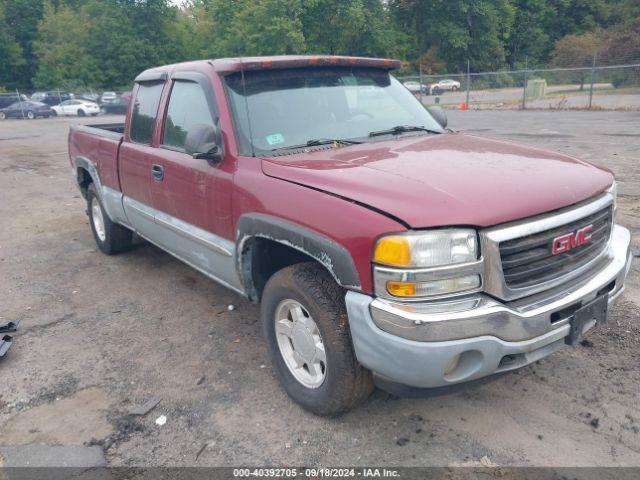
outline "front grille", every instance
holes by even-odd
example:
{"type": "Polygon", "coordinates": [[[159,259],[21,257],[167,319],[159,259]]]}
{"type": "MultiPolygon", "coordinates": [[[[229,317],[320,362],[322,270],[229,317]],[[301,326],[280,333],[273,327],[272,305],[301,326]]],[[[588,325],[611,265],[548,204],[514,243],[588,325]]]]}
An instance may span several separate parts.
{"type": "Polygon", "coordinates": [[[588,263],[600,254],[606,247],[612,229],[612,207],[610,206],[591,215],[556,228],[514,239],[501,242],[499,247],[505,283],[509,288],[519,288],[528,287],[556,279],[588,263]],[[559,236],[576,231],[593,223],[591,234],[591,240],[585,244],[555,255],[552,252],[552,244],[554,239],[559,236]]]}

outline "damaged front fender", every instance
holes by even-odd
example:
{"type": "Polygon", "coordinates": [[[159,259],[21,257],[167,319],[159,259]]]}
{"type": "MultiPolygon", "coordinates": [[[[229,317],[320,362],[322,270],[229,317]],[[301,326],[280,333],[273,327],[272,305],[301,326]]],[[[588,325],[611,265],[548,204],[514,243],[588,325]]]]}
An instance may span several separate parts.
{"type": "Polygon", "coordinates": [[[238,271],[242,280],[245,290],[253,301],[257,301],[259,295],[253,278],[252,263],[252,239],[261,238],[289,247],[317,261],[325,267],[340,286],[352,290],[361,290],[361,284],[357,270],[351,254],[340,244],[318,233],[295,224],[270,215],[253,213],[241,215],[238,223],[237,234],[238,239],[236,257],[238,271]]]}

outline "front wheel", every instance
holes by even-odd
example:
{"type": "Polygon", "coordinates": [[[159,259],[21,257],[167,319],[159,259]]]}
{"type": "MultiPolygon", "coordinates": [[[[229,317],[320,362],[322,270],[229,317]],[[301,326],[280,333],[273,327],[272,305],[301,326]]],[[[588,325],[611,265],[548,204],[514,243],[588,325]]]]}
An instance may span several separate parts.
{"type": "Polygon", "coordinates": [[[104,209],[100,199],[97,194],[94,184],[93,183],[88,187],[86,196],[88,213],[91,227],[98,248],[104,253],[109,255],[125,251],[131,248],[132,242],[132,231],[118,224],[112,222],[104,209]]]}
{"type": "Polygon", "coordinates": [[[80,117],[85,117],[86,115],[85,111],[81,109],[80,108],[77,112],[77,115],[80,117]]]}
{"type": "Polygon", "coordinates": [[[6,115],[5,112],[0,112],[0,120],[4,120],[6,119],[6,115]]]}
{"type": "Polygon", "coordinates": [[[26,115],[27,119],[32,120],[36,118],[35,115],[36,114],[32,111],[28,111],[26,115]]]}
{"type": "Polygon", "coordinates": [[[270,356],[280,382],[290,397],[304,408],[318,415],[335,416],[344,413],[368,397],[373,389],[371,374],[357,362],[352,345],[344,298],[345,294],[326,270],[316,263],[309,262],[289,266],[275,273],[266,284],[262,298],[261,317],[270,356]]]}

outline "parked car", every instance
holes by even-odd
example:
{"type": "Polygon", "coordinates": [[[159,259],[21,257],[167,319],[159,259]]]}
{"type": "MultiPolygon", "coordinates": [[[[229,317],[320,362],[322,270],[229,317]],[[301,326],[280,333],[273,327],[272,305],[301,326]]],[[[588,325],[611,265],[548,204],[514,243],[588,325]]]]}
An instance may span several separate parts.
{"type": "Polygon", "coordinates": [[[54,106],[52,108],[56,115],[63,116],[81,116],[81,117],[90,115],[93,116],[97,116],[100,112],[100,108],[98,104],[90,101],[77,99],[72,99],[61,103],[60,105],[54,106]]]}
{"type": "Polygon", "coordinates": [[[520,368],[569,345],[577,345],[589,330],[606,322],[608,305],[620,295],[632,259],[629,230],[615,223],[616,187],[611,172],[563,154],[447,130],[445,111],[436,107],[428,110],[389,73],[400,61],[328,56],[280,56],[191,62],[146,70],[136,78],[131,109],[123,123],[71,127],[68,146],[76,182],[86,201],[90,227],[99,249],[109,255],[130,249],[134,232],[260,306],[263,329],[274,371],[290,397],[315,414],[335,415],[350,409],[369,395],[375,383],[388,390],[448,386],[520,368]],[[359,85],[368,86],[376,84],[378,100],[358,96],[359,85]]]}
{"type": "Polygon", "coordinates": [[[428,93],[428,90],[427,86],[416,81],[405,81],[407,82],[403,82],[404,86],[411,92],[415,95],[422,93],[428,93]]]}
{"type": "Polygon", "coordinates": [[[103,113],[114,114],[126,114],[129,104],[129,100],[122,97],[117,97],[114,101],[107,103],[103,103],[101,106],[101,110],[103,113]]]}
{"type": "Polygon", "coordinates": [[[36,91],[38,92],[34,92],[30,97],[30,100],[40,102],[45,98],[45,92],[44,92],[36,91]]]}
{"type": "Polygon", "coordinates": [[[434,94],[437,95],[443,92],[448,91],[455,91],[459,90],[461,85],[458,81],[450,79],[443,79],[436,83],[430,85],[429,90],[430,94],[434,94]]]}
{"type": "Polygon", "coordinates": [[[53,112],[49,106],[41,102],[29,101],[16,102],[0,110],[0,120],[4,120],[6,118],[16,118],[33,119],[40,117],[48,118],[53,115],[53,112]]]}
{"type": "Polygon", "coordinates": [[[117,99],[118,98],[115,92],[109,91],[105,92],[103,92],[100,98],[100,104],[104,104],[111,103],[117,99]]]}
{"type": "Polygon", "coordinates": [[[5,108],[16,102],[29,100],[26,95],[14,93],[0,93],[0,108],[5,108]]]}
{"type": "Polygon", "coordinates": [[[99,97],[99,95],[95,93],[88,91],[89,92],[84,92],[80,95],[80,99],[87,100],[93,102],[98,103],[99,97]]]}
{"type": "Polygon", "coordinates": [[[48,92],[44,92],[43,96],[39,97],[38,101],[45,103],[48,105],[53,106],[58,105],[63,102],[74,98],[74,94],[67,92],[50,91],[48,92]]]}

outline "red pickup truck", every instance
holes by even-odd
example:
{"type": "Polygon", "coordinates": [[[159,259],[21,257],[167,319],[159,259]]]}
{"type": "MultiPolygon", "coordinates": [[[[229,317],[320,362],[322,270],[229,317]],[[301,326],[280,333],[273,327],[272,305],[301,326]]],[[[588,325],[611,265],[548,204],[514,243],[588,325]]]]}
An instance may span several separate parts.
{"type": "Polygon", "coordinates": [[[613,174],[583,161],[541,149],[448,131],[443,110],[426,108],[390,74],[400,63],[392,60],[326,56],[283,56],[190,62],[150,69],[137,76],[125,124],[72,126],[68,139],[73,176],[87,202],[91,228],[99,249],[110,255],[130,248],[133,232],[261,306],[262,323],[273,366],[286,392],[306,409],[325,416],[345,412],[370,394],[374,384],[396,391],[448,386],[519,368],[577,341],[596,324],[606,322],[608,305],[621,293],[631,260],[629,230],[615,224],[616,192],[613,174]]]}

